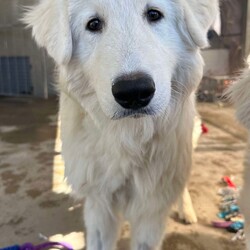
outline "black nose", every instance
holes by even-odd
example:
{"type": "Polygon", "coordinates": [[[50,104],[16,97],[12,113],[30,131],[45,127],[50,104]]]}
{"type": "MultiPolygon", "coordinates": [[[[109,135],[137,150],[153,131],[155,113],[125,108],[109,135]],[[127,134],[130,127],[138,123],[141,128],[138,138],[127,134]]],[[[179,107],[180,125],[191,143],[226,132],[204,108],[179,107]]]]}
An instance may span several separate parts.
{"type": "Polygon", "coordinates": [[[128,109],[139,109],[144,107],[147,106],[153,97],[155,92],[155,84],[152,78],[146,74],[138,73],[135,74],[127,75],[119,77],[114,83],[112,87],[112,92],[115,99],[123,108],[128,109]]]}

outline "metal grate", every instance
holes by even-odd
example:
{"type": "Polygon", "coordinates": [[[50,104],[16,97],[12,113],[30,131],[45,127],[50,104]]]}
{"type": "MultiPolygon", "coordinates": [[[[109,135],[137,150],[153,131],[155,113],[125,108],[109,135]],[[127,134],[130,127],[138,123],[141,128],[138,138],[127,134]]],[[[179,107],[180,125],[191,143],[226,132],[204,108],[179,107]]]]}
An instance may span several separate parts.
{"type": "Polygon", "coordinates": [[[32,85],[30,72],[31,66],[30,67],[29,57],[0,57],[0,95],[30,95],[33,93],[33,89],[32,85]]]}

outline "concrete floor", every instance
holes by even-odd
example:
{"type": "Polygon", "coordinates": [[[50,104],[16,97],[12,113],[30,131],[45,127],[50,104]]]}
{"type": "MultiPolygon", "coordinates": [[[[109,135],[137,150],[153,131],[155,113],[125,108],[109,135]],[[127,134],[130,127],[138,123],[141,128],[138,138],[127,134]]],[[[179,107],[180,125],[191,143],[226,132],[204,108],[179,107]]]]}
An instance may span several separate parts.
{"type": "Polygon", "coordinates": [[[31,99],[0,99],[0,106],[0,195],[1,199],[0,208],[0,246],[6,246],[18,243],[30,242],[39,243],[39,233],[43,234],[53,240],[59,240],[67,235],[66,240],[74,241],[74,248],[81,249],[83,245],[83,227],[81,219],[82,208],[81,204],[76,204],[68,195],[69,189],[63,182],[63,164],[60,154],[60,140],[58,140],[57,121],[57,102],[53,99],[47,101],[31,99]]]}
{"type": "MultiPolygon", "coordinates": [[[[63,240],[72,244],[76,250],[84,249],[84,228],[82,220],[82,204],[71,199],[69,195],[70,190],[63,181],[64,168],[60,153],[60,142],[58,138],[57,119],[57,103],[54,98],[46,101],[35,99],[2,99],[0,101],[0,195],[1,199],[0,206],[0,247],[27,242],[40,243],[39,233],[53,240],[63,240]]],[[[183,225],[178,220],[174,212],[168,221],[168,235],[163,247],[164,250],[243,250],[245,245],[241,242],[231,243],[230,239],[233,235],[222,230],[215,229],[210,226],[211,220],[215,219],[218,208],[218,202],[217,191],[220,186],[219,181],[223,175],[235,175],[237,183],[241,184],[242,160],[244,152],[246,133],[234,120],[232,108],[222,108],[215,105],[201,104],[198,109],[209,128],[209,133],[201,138],[199,146],[195,154],[193,174],[190,180],[190,191],[199,220],[198,225],[183,225]]],[[[125,225],[122,232],[121,240],[119,244],[119,250],[129,250],[129,227],[125,225]]]]}

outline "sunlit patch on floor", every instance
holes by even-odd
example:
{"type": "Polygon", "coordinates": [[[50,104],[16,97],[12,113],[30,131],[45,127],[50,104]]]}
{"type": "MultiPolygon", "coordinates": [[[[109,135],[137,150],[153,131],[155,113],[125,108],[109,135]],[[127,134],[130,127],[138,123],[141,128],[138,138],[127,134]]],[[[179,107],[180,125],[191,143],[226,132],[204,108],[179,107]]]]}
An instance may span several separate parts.
{"type": "Polygon", "coordinates": [[[81,232],[72,232],[72,233],[65,235],[60,235],[60,234],[52,236],[48,239],[51,241],[63,242],[67,242],[71,244],[74,250],[81,250],[85,247],[84,234],[81,232]]]}
{"type": "Polygon", "coordinates": [[[55,142],[54,151],[56,153],[53,159],[53,174],[52,187],[52,191],[56,193],[62,193],[69,194],[71,190],[69,186],[67,184],[64,177],[64,163],[61,154],[61,149],[60,130],[60,125],[59,116],[57,119],[57,126],[55,142]]]}

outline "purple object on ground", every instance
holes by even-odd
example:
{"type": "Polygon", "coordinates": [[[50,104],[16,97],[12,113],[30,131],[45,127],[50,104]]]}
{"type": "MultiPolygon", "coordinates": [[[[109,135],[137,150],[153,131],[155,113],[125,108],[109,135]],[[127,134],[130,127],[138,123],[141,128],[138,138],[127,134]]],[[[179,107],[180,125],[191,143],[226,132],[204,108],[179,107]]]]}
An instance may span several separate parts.
{"type": "Polygon", "coordinates": [[[36,246],[30,243],[25,243],[24,245],[20,246],[16,246],[4,248],[0,248],[0,250],[19,250],[47,250],[53,247],[53,248],[57,248],[63,250],[61,249],[68,250],[75,250],[70,245],[66,243],[56,242],[48,242],[44,243],[37,245],[36,246]]]}

